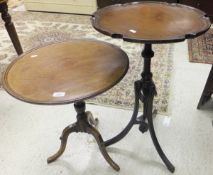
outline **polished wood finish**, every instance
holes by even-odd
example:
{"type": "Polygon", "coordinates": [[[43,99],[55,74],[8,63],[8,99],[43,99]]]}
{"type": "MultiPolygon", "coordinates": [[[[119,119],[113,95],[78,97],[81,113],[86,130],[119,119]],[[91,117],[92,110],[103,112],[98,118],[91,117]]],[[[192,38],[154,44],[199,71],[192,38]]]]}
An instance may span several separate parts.
{"type": "Polygon", "coordinates": [[[197,9],[187,6],[175,3],[171,4],[163,2],[139,2],[135,3],[120,4],[109,6],[99,10],[93,14],[92,21],[93,26],[99,31],[105,34],[113,37],[122,38],[128,41],[138,42],[155,43],[164,43],[182,41],[187,38],[193,38],[205,32],[209,29],[211,24],[209,18],[205,17],[205,13],[197,9]]]}
{"type": "Polygon", "coordinates": [[[124,51],[117,47],[104,42],[92,40],[72,40],[68,42],[57,43],[33,50],[21,56],[9,65],[4,75],[3,82],[3,86],[10,94],[19,99],[30,103],[41,104],[61,104],[74,102],[74,106],[77,113],[77,121],[64,129],[61,136],[61,145],[58,151],[52,156],[48,158],[47,162],[50,163],[59,158],[65,150],[68,137],[72,132],[82,132],[90,134],[94,137],[104,158],[114,170],[119,171],[120,167],[113,161],[107,152],[102,137],[96,128],[97,122],[89,111],[85,111],[86,107],[84,99],[95,96],[109,89],[121,80],[127,72],[129,64],[128,57],[124,51]]]}
{"type": "Polygon", "coordinates": [[[109,6],[99,10],[93,14],[91,20],[94,27],[96,29],[104,34],[117,38],[121,38],[126,41],[145,43],[144,48],[141,54],[144,59],[144,63],[143,70],[141,74],[141,79],[134,82],[135,98],[134,108],[132,116],[129,122],[123,130],[115,136],[104,142],[106,147],[118,142],[126,136],[135,124],[139,124],[139,130],[143,133],[149,130],[153,143],[159,155],[169,171],[173,173],[175,170],[174,166],[163,151],[156,136],[153,123],[153,118],[156,112],[153,113],[153,100],[155,95],[157,95],[156,87],[152,78],[151,65],[151,59],[154,55],[152,48],[152,43],[165,43],[182,41],[188,38],[193,38],[198,36],[205,32],[209,29],[211,24],[209,18],[205,17],[205,13],[197,9],[183,5],[177,4],[170,4],[161,2],[150,2],[140,2],[115,5],[109,6]],[[139,109],[139,102],[143,103],[143,114],[138,117],[139,109]]]}
{"type": "Polygon", "coordinates": [[[108,154],[105,147],[102,137],[98,131],[95,127],[97,126],[98,122],[98,120],[93,118],[91,112],[87,111],[85,112],[86,107],[84,101],[81,101],[76,103],[75,102],[74,106],[77,113],[77,122],[68,126],[64,129],[60,138],[61,140],[61,145],[58,151],[52,156],[47,159],[47,162],[50,163],[54,162],[56,160],[62,155],[65,150],[67,144],[68,136],[73,133],[76,132],[81,132],[91,134],[95,139],[103,156],[105,159],[114,170],[118,171],[121,169],[120,168],[111,158],[108,154]]]}
{"type": "Polygon", "coordinates": [[[15,26],[14,25],[11,19],[11,17],[9,13],[8,12],[7,0],[3,0],[1,1],[0,2],[0,10],[2,18],[5,23],[5,26],[11,40],[18,55],[22,54],[23,52],[18,36],[16,32],[15,26]]]}
{"type": "Polygon", "coordinates": [[[73,41],[49,45],[29,52],[15,60],[7,69],[4,75],[3,84],[4,87],[10,94],[19,99],[30,103],[41,104],[61,104],[74,102],[79,100],[83,100],[97,95],[109,89],[121,80],[128,70],[129,61],[128,63],[128,56],[118,47],[100,41],[90,40],[71,40],[73,41]]]}

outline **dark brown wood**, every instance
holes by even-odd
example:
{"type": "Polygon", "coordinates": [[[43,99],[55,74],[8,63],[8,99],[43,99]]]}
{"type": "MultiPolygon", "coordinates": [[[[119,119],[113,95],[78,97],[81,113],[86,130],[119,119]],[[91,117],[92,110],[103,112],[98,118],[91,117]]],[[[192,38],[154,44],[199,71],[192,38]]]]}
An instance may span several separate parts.
{"type": "Polygon", "coordinates": [[[145,44],[144,49],[142,52],[142,55],[144,59],[144,67],[143,71],[141,75],[142,76],[141,80],[135,81],[134,85],[135,95],[135,101],[133,113],[129,123],[128,124],[121,132],[114,137],[104,142],[106,147],[107,146],[111,145],[119,141],[126,136],[131,129],[135,124],[139,124],[139,130],[143,133],[147,132],[149,129],[153,144],[154,144],[157,151],[162,160],[165,164],[169,171],[173,173],[175,171],[175,167],[173,165],[169,160],[163,151],[157,139],[155,132],[152,118],[157,114],[156,110],[153,111],[153,100],[155,95],[157,95],[157,91],[156,90],[155,85],[152,79],[151,64],[151,59],[154,55],[151,44],[145,44]],[[139,108],[139,104],[140,100],[143,104],[143,115],[138,117],[139,108]]]}
{"type": "Polygon", "coordinates": [[[211,99],[211,95],[213,94],[213,64],[211,69],[207,80],[203,91],[198,104],[197,109],[200,109],[201,107],[202,106],[208,101],[211,99]]]}
{"type": "Polygon", "coordinates": [[[7,1],[5,0],[1,1],[0,2],[0,10],[3,21],[4,19],[6,29],[13,44],[16,51],[18,55],[22,54],[23,52],[18,36],[14,25],[12,21],[11,22],[11,17],[9,13],[8,14],[8,10],[7,1]]]}
{"type": "Polygon", "coordinates": [[[155,85],[152,79],[151,64],[151,59],[154,55],[152,48],[152,43],[165,43],[182,41],[188,38],[193,38],[198,36],[205,32],[209,29],[211,24],[209,18],[205,17],[205,13],[197,9],[188,6],[177,4],[170,4],[161,2],[137,2],[135,3],[129,3],[121,5],[114,5],[103,8],[94,13],[91,19],[94,28],[103,33],[112,37],[122,38],[123,40],[133,42],[140,42],[145,43],[144,50],[141,52],[144,59],[144,65],[141,79],[135,82],[134,86],[135,92],[135,102],[132,117],[126,127],[118,134],[112,138],[104,142],[106,147],[113,144],[124,138],[135,124],[139,124],[139,130],[143,133],[149,130],[154,145],[159,155],[171,173],[175,172],[175,168],[166,156],[161,147],[156,136],[153,123],[153,118],[156,112],[153,113],[153,100],[155,95],[157,95],[155,85]],[[143,102],[143,112],[142,116],[138,116],[139,108],[139,102],[143,102]]]}
{"type": "Polygon", "coordinates": [[[205,13],[197,9],[187,6],[179,4],[171,4],[164,2],[138,2],[136,3],[131,3],[114,5],[103,8],[94,13],[92,18],[91,18],[93,26],[99,31],[107,35],[117,38],[122,38],[127,41],[137,42],[152,43],[164,43],[182,41],[188,38],[193,38],[198,36],[205,32],[209,29],[211,24],[209,18],[205,17],[205,13]]]}
{"type": "Polygon", "coordinates": [[[62,134],[60,138],[61,140],[61,145],[57,153],[52,156],[48,158],[47,162],[50,163],[54,161],[60,157],[63,153],[65,150],[68,138],[69,135],[74,132],[80,132],[87,133],[93,135],[96,140],[100,150],[102,154],[105,159],[110,165],[111,167],[117,171],[121,170],[120,169],[120,168],[111,158],[108,154],[105,147],[102,137],[95,127],[97,124],[97,120],[94,119],[90,111],[85,112],[86,106],[85,107],[85,102],[81,101],[74,104],[76,112],[77,112],[77,122],[68,126],[64,129],[62,134]],[[91,122],[92,120],[92,124],[91,122]]]}
{"type": "Polygon", "coordinates": [[[74,102],[78,100],[83,100],[97,95],[109,89],[121,80],[126,73],[129,65],[128,56],[120,48],[104,42],[92,40],[73,40],[71,41],[49,45],[29,52],[21,56],[9,65],[4,75],[3,84],[4,88],[13,96],[19,99],[30,103],[41,104],[61,104],[74,102]]]}
{"type": "Polygon", "coordinates": [[[198,0],[180,0],[180,3],[183,4],[194,7],[197,7],[197,4],[198,0]]]}
{"type": "Polygon", "coordinates": [[[180,3],[195,7],[196,8],[197,8],[204,11],[211,20],[212,23],[213,21],[213,5],[212,0],[180,0],[180,3]]]}

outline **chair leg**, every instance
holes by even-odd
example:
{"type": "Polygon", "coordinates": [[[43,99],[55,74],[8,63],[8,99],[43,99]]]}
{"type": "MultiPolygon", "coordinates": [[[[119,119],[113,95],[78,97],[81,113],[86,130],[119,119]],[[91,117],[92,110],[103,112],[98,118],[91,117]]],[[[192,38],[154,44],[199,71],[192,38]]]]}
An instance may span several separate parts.
{"type": "Polygon", "coordinates": [[[11,17],[9,13],[8,14],[8,9],[7,2],[2,2],[4,3],[0,3],[0,10],[3,21],[4,19],[6,29],[9,35],[11,40],[18,55],[22,54],[23,52],[18,36],[14,25],[12,21],[11,22],[11,17]]]}
{"type": "Polygon", "coordinates": [[[198,104],[197,109],[200,109],[202,105],[203,106],[207,101],[209,101],[213,92],[213,64],[211,69],[207,80],[203,91],[198,104]]]}

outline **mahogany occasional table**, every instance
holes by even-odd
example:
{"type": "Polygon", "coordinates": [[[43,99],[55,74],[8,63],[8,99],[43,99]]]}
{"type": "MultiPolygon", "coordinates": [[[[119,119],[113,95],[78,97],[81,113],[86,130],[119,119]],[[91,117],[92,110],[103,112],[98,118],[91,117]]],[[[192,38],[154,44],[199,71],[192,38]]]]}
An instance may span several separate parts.
{"type": "Polygon", "coordinates": [[[144,61],[144,67],[141,76],[141,80],[136,81],[134,85],[135,91],[135,104],[132,117],[130,121],[123,131],[111,139],[105,141],[105,146],[111,145],[119,141],[128,134],[133,125],[139,124],[139,130],[143,133],[149,130],[155,147],[164,163],[171,172],[175,172],[175,168],[166,156],[160,146],[155,133],[153,123],[153,113],[156,114],[156,110],[153,111],[153,98],[157,94],[155,85],[152,79],[151,66],[151,59],[154,55],[152,48],[152,44],[166,43],[170,43],[183,41],[188,38],[194,38],[204,33],[209,29],[211,24],[209,18],[205,17],[205,13],[197,9],[179,4],[171,4],[163,2],[145,2],[138,2],[123,4],[112,5],[99,10],[93,14],[91,19],[93,27],[102,33],[115,38],[120,38],[125,41],[143,43],[145,44],[142,54],[144,61]],[[143,102],[144,111],[142,116],[138,118],[139,101],[143,102]]]}
{"type": "Polygon", "coordinates": [[[29,52],[21,56],[10,64],[5,73],[3,79],[3,85],[7,92],[16,98],[23,101],[34,104],[53,105],[73,103],[77,114],[77,122],[66,127],[61,136],[61,146],[57,153],[48,158],[48,163],[55,161],[64,152],[69,134],[73,132],[85,132],[94,136],[99,146],[101,153],[108,163],[117,171],[121,168],[111,159],[106,150],[101,136],[95,127],[97,121],[92,116],[90,112],[85,112],[85,104],[84,100],[95,96],[104,92],[112,87],[122,79],[126,73],[129,65],[128,56],[119,48],[110,44],[98,41],[90,40],[72,40],[72,41],[49,45],[29,52]]]}

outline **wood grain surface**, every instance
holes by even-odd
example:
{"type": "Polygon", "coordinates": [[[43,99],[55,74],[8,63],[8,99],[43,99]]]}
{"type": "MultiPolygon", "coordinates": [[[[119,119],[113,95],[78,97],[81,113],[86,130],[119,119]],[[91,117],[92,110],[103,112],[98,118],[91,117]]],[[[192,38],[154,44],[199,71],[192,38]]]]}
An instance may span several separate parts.
{"type": "Polygon", "coordinates": [[[205,13],[197,9],[187,6],[175,3],[171,4],[164,2],[139,2],[135,3],[131,3],[114,5],[103,8],[94,13],[92,18],[91,18],[93,26],[99,31],[105,34],[109,35],[113,37],[123,38],[124,40],[138,42],[144,42],[155,43],[168,42],[181,41],[187,38],[192,38],[203,33],[209,29],[211,24],[209,18],[205,17],[205,13]]]}
{"type": "Polygon", "coordinates": [[[60,104],[69,103],[95,96],[109,89],[121,80],[126,73],[129,65],[128,56],[118,47],[100,41],[90,40],[71,40],[73,41],[49,45],[32,51],[26,54],[21,56],[13,62],[10,65],[5,72],[3,80],[3,86],[10,94],[19,99],[30,103],[43,104],[60,104]]]}

